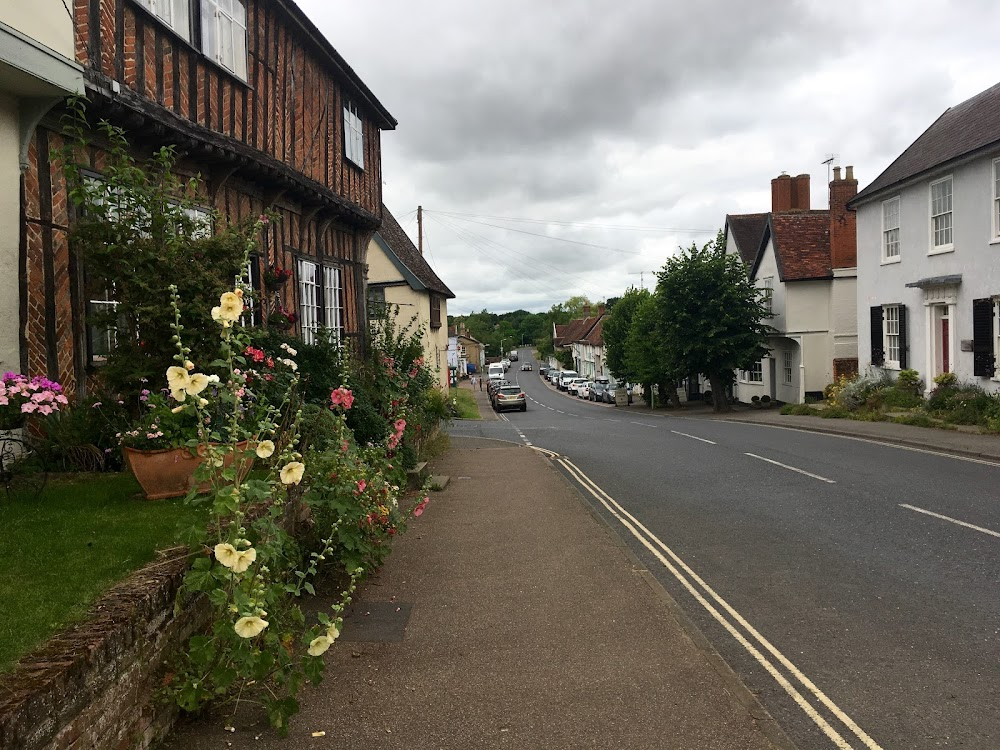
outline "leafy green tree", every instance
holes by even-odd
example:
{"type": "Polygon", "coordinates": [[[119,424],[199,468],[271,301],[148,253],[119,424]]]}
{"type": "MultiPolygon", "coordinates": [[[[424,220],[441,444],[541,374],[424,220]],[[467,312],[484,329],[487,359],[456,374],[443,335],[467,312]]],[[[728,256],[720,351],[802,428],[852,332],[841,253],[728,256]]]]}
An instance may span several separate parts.
{"type": "Polygon", "coordinates": [[[633,287],[628,290],[616,303],[605,318],[602,327],[606,363],[613,376],[620,381],[637,381],[636,375],[629,367],[626,355],[626,346],[632,326],[632,321],[636,311],[643,302],[652,296],[646,289],[637,289],[633,287]]]}
{"type": "Polygon", "coordinates": [[[739,256],[725,254],[725,238],[720,232],[715,240],[698,249],[696,245],[669,259],[659,274],[655,295],[658,312],[659,339],[668,372],[701,373],[707,376],[711,384],[716,411],[729,411],[729,405],[724,395],[736,369],[746,369],[767,353],[766,341],[773,328],[765,323],[767,311],[739,256]]]}
{"type": "Polygon", "coordinates": [[[633,374],[633,382],[638,381],[643,387],[644,396],[652,408],[653,404],[652,393],[654,385],[658,387],[659,393],[669,399],[674,406],[680,407],[676,386],[677,380],[684,375],[670,368],[677,365],[668,357],[662,343],[662,334],[659,328],[659,311],[655,297],[647,292],[644,292],[633,312],[630,329],[625,344],[625,353],[626,369],[633,374]]]}

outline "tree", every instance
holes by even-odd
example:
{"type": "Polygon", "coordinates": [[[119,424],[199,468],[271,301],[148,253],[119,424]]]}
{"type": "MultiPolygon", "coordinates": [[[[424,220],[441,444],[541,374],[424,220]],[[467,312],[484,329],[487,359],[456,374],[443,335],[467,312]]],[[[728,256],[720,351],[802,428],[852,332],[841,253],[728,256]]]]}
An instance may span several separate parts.
{"type": "Polygon", "coordinates": [[[715,240],[698,249],[696,245],[669,259],[658,277],[655,295],[658,312],[658,328],[667,370],[672,372],[701,373],[707,376],[711,384],[716,411],[729,411],[729,406],[725,393],[736,369],[747,369],[767,353],[766,341],[773,328],[764,322],[768,313],[740,258],[725,253],[725,239],[721,231],[715,240]]]}
{"type": "Polygon", "coordinates": [[[626,349],[634,314],[643,301],[651,297],[650,293],[644,289],[637,289],[633,287],[617,300],[602,324],[602,334],[604,342],[606,364],[613,376],[620,381],[632,381],[636,379],[627,362],[626,349]]]}

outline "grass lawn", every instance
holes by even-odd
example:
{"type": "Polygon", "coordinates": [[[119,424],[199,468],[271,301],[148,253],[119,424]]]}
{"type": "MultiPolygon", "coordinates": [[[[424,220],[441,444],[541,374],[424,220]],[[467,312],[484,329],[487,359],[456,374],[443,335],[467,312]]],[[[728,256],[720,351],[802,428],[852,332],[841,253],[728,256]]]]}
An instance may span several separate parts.
{"type": "Polygon", "coordinates": [[[482,419],[474,394],[468,389],[458,387],[450,388],[450,395],[456,399],[459,413],[458,418],[465,419],[482,419]]]}
{"type": "Polygon", "coordinates": [[[183,505],[182,499],[147,501],[142,498],[138,484],[130,473],[50,476],[44,492],[34,500],[10,500],[0,491],[0,642],[0,672],[11,670],[18,658],[84,615],[89,605],[109,587],[154,558],[154,551],[174,545],[194,520],[198,511],[183,505]]]}

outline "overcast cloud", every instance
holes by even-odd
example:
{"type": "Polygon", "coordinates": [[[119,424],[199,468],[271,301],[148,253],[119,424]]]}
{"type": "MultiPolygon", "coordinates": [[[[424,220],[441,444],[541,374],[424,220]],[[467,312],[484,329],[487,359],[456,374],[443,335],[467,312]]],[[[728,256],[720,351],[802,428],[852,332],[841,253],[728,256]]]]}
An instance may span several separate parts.
{"type": "Polygon", "coordinates": [[[989,0],[930,2],[923,0],[790,1],[560,0],[374,0],[366,3],[323,0],[298,0],[299,4],[399,122],[398,129],[382,133],[384,202],[416,241],[416,205],[424,205],[425,255],[458,298],[449,302],[449,314],[522,309],[541,311],[578,293],[599,301],[645,282],[678,247],[710,240],[729,214],[770,210],[770,180],[782,172],[812,174],[812,208],[827,207],[827,154],[839,154],[838,165],[852,165],[863,189],[944,110],[1000,81],[995,29],[1000,28],[1000,3],[989,0]]]}

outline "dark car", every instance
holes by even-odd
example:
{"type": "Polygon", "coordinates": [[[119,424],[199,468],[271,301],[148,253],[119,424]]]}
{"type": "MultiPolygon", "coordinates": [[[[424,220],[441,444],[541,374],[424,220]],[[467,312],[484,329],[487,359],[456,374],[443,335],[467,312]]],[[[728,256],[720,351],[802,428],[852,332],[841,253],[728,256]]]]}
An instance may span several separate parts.
{"type": "Polygon", "coordinates": [[[516,409],[523,412],[526,411],[526,396],[519,386],[513,385],[501,386],[495,393],[493,397],[493,407],[495,411],[500,412],[511,409],[516,409]]]}
{"type": "Polygon", "coordinates": [[[540,366],[538,369],[538,373],[541,377],[546,378],[550,368],[546,366],[540,366]]]}
{"type": "Polygon", "coordinates": [[[591,386],[589,390],[588,397],[590,401],[604,402],[605,400],[604,394],[607,389],[609,384],[607,382],[599,381],[595,381],[591,386]]]}

